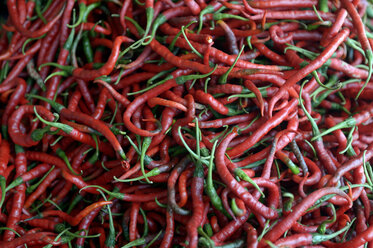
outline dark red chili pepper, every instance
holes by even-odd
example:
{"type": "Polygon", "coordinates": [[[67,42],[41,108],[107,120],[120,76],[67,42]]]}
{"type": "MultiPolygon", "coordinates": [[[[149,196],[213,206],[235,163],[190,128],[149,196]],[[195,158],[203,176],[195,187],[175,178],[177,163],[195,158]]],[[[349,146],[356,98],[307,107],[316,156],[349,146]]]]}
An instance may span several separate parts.
{"type": "MultiPolygon", "coordinates": [[[[21,218],[22,209],[24,204],[25,198],[26,184],[21,184],[16,187],[16,193],[13,198],[12,208],[10,213],[8,217],[6,226],[11,229],[15,229],[16,225],[17,225],[21,218]]],[[[26,157],[24,151],[21,146],[16,146],[16,156],[15,160],[16,172],[16,176],[21,176],[26,173],[27,167],[27,162],[26,157]]],[[[15,237],[15,233],[8,230],[6,230],[4,234],[3,241],[12,241],[15,237]]]]}
{"type": "Polygon", "coordinates": [[[253,199],[252,195],[241,186],[237,182],[230,173],[226,167],[225,162],[225,155],[224,155],[229,143],[234,137],[238,135],[237,129],[234,129],[231,133],[227,135],[227,136],[217,148],[216,157],[216,166],[219,174],[223,180],[227,185],[238,197],[244,201],[246,205],[254,211],[254,212],[259,213],[267,218],[273,218],[273,219],[277,217],[277,212],[273,211],[273,209],[270,209],[254,199],[253,199]]]}
{"type": "Polygon", "coordinates": [[[197,161],[195,167],[193,179],[191,188],[193,203],[193,214],[191,218],[188,222],[187,228],[188,234],[189,247],[197,247],[198,243],[198,238],[197,229],[200,224],[201,226],[203,215],[203,209],[204,207],[202,195],[203,191],[203,183],[204,173],[203,168],[201,163],[197,161]]]}
{"type": "Polygon", "coordinates": [[[314,204],[317,200],[323,196],[330,194],[337,194],[347,199],[349,205],[353,204],[352,203],[351,199],[342,191],[338,189],[334,188],[330,188],[326,187],[328,188],[323,188],[316,191],[308,195],[302,202],[298,204],[294,207],[292,212],[281,221],[276,224],[263,238],[261,242],[262,243],[267,240],[272,242],[280,237],[287,229],[291,227],[296,220],[303,215],[305,210],[314,204]]]}
{"type": "Polygon", "coordinates": [[[283,96],[284,92],[291,88],[295,83],[303,79],[307,75],[313,71],[319,68],[331,57],[334,52],[338,47],[347,37],[350,30],[344,29],[337,35],[336,35],[330,43],[320,55],[316,60],[314,60],[308,65],[300,70],[286,81],[286,83],[281,87],[279,91],[275,96],[270,99],[268,111],[270,116],[272,116],[272,112],[274,107],[278,100],[280,100],[283,96]]]}
{"type": "Polygon", "coordinates": [[[79,224],[81,220],[85,217],[95,209],[112,203],[111,201],[100,201],[90,205],[84,209],[74,216],[71,216],[61,211],[57,210],[49,210],[45,211],[40,214],[42,217],[53,216],[55,215],[60,217],[62,219],[70,224],[70,225],[75,226],[79,224]]]}
{"type": "Polygon", "coordinates": [[[340,4],[313,0],[245,1],[241,4],[230,2],[147,0],[143,3],[124,0],[122,4],[93,0],[43,1],[8,0],[10,16],[0,32],[0,120],[3,129],[0,138],[0,221],[5,228],[0,246],[15,247],[25,244],[33,248],[49,244],[66,248],[70,242],[81,248],[87,245],[95,247],[133,246],[230,246],[239,247],[290,246],[333,247],[343,245],[360,246],[365,242],[372,244],[369,226],[373,223],[370,214],[370,189],[373,185],[371,124],[373,115],[371,99],[372,84],[369,80],[372,60],[371,7],[364,2],[343,0],[340,4]],[[79,17],[75,16],[74,7],[79,7],[79,17]],[[110,207],[102,208],[101,202],[110,203],[110,207]],[[323,234],[325,227],[335,233],[323,234]],[[348,223],[357,216],[357,225],[348,223]],[[62,222],[70,224],[68,232],[62,222]]]}
{"type": "Polygon", "coordinates": [[[29,208],[32,204],[39,196],[45,192],[47,187],[50,186],[50,183],[57,178],[60,172],[60,170],[58,169],[53,169],[49,175],[48,173],[48,175],[35,191],[27,198],[24,204],[24,208],[29,208]]]}
{"type": "Polygon", "coordinates": [[[34,38],[39,37],[48,32],[58,20],[61,16],[63,12],[62,11],[55,17],[46,25],[42,28],[38,30],[32,31],[25,29],[20,21],[17,17],[18,16],[17,9],[17,5],[15,0],[9,0],[11,1],[7,1],[7,5],[9,13],[11,19],[13,24],[17,30],[18,31],[23,35],[27,37],[34,38]]]}
{"type": "MultiPolygon", "coordinates": [[[[227,54],[215,48],[211,47],[210,50],[210,56],[226,64],[232,66],[237,56],[227,54]]],[[[266,66],[255,64],[245,61],[239,59],[236,63],[236,67],[240,68],[251,69],[260,69],[277,71],[281,68],[277,66],[266,66]]],[[[169,51],[159,43],[157,44],[155,40],[153,46],[151,42],[151,44],[154,50],[162,56],[168,56],[165,59],[175,65],[180,66],[182,61],[176,61],[172,59],[171,55],[172,54],[168,55],[169,51]]],[[[190,41],[192,45],[199,53],[204,53],[207,48],[208,50],[208,45],[206,45],[190,41]]],[[[181,38],[178,38],[175,45],[186,49],[190,49],[190,47],[186,40],[181,38]]],[[[190,64],[190,68],[203,73],[209,72],[205,69],[203,71],[197,66],[193,66],[193,63],[188,63],[190,64]]],[[[174,38],[171,36],[167,38],[166,42],[171,43],[174,38]]],[[[184,64],[182,68],[188,64],[184,64]]]]}
{"type": "Polygon", "coordinates": [[[82,123],[89,126],[103,134],[109,141],[113,146],[116,152],[124,159],[126,159],[125,154],[123,150],[112,131],[104,124],[98,120],[96,120],[90,116],[86,114],[79,113],[70,111],[62,105],[44,98],[40,98],[39,96],[35,96],[33,97],[38,98],[43,100],[47,102],[63,117],[67,119],[83,122],[82,123]]]}
{"type": "MultiPolygon", "coordinates": [[[[8,131],[11,138],[15,143],[21,146],[26,147],[34,146],[34,145],[38,144],[39,140],[34,140],[31,134],[25,135],[20,128],[20,123],[24,115],[32,113],[34,113],[34,106],[28,105],[22,105],[16,110],[15,110],[9,118],[8,123],[8,131]]],[[[45,108],[41,106],[35,106],[36,109],[39,114],[49,121],[53,121],[54,120],[54,116],[53,115],[50,111],[45,108]]]]}
{"type": "Polygon", "coordinates": [[[23,245],[31,243],[35,241],[39,241],[42,244],[60,245],[60,242],[56,241],[54,241],[54,239],[56,235],[52,232],[38,232],[34,233],[26,234],[9,242],[3,241],[0,242],[0,245],[5,248],[14,248],[23,245]]]}
{"type": "Polygon", "coordinates": [[[180,208],[176,202],[176,191],[175,186],[177,178],[178,178],[183,170],[185,170],[186,166],[190,163],[190,159],[186,157],[181,160],[175,167],[172,171],[169,177],[168,182],[168,205],[172,212],[174,212],[181,215],[188,215],[190,211],[180,208]]]}
{"type": "Polygon", "coordinates": [[[114,41],[112,52],[107,62],[100,69],[94,70],[90,70],[82,68],[75,68],[71,66],[61,66],[57,64],[52,64],[50,63],[45,65],[55,65],[60,68],[65,70],[64,71],[68,74],[85,81],[93,80],[101,76],[110,74],[112,70],[113,70],[117,60],[120,53],[120,45],[125,42],[131,42],[132,40],[127,37],[123,36],[118,36],[114,41]]]}

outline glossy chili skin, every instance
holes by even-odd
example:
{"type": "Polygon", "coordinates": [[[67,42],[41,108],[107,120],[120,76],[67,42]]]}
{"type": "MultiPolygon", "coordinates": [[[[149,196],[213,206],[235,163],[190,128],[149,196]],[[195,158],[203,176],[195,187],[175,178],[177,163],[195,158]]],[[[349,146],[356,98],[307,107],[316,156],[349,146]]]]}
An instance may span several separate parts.
{"type": "Polygon", "coordinates": [[[373,186],[372,155],[373,87],[371,81],[373,59],[372,8],[366,1],[280,0],[231,2],[197,0],[175,1],[102,1],[92,0],[40,1],[10,0],[6,3],[9,16],[0,29],[0,120],[2,127],[0,138],[0,221],[4,229],[0,238],[0,247],[42,247],[46,245],[60,247],[160,247],[234,247],[305,246],[309,247],[372,246],[371,190],[373,186]]]}

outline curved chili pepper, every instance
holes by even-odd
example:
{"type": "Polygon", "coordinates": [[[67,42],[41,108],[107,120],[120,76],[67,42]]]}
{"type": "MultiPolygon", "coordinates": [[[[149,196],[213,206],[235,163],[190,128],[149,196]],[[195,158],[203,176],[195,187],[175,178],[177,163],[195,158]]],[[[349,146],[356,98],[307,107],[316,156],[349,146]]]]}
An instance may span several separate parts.
{"type": "Polygon", "coordinates": [[[274,211],[265,206],[261,203],[253,199],[252,195],[240,186],[230,173],[226,167],[225,162],[224,154],[227,147],[229,143],[234,137],[238,135],[237,129],[234,129],[231,133],[227,135],[227,136],[217,148],[216,157],[216,167],[219,174],[223,180],[228,186],[239,198],[243,200],[248,207],[253,209],[256,212],[261,214],[267,218],[271,218],[273,219],[277,217],[277,212],[274,211]]]}
{"type": "Polygon", "coordinates": [[[299,217],[303,215],[305,210],[314,204],[317,200],[323,196],[330,194],[337,194],[347,199],[349,205],[352,205],[351,199],[342,191],[338,189],[334,188],[326,187],[328,188],[323,188],[316,191],[308,195],[302,202],[298,204],[294,207],[292,212],[281,221],[276,224],[262,239],[261,243],[265,242],[263,240],[267,240],[272,242],[278,239],[299,217]]]}
{"type": "Polygon", "coordinates": [[[23,35],[27,37],[34,38],[39,37],[48,32],[58,20],[62,15],[62,11],[55,17],[46,25],[42,28],[38,30],[34,31],[31,31],[24,28],[20,21],[17,17],[17,5],[15,0],[11,0],[7,2],[8,11],[13,24],[17,30],[18,31],[23,35]]]}
{"type": "Polygon", "coordinates": [[[346,231],[350,228],[351,224],[351,223],[348,225],[334,233],[328,234],[321,234],[317,233],[307,234],[296,234],[286,238],[280,239],[275,243],[275,245],[284,246],[292,246],[318,244],[322,242],[324,242],[333,238],[346,231]]]}
{"type": "Polygon", "coordinates": [[[52,239],[56,236],[54,233],[50,232],[36,232],[38,233],[34,233],[26,234],[21,237],[8,242],[4,241],[1,241],[0,244],[1,245],[5,248],[11,248],[26,244],[31,243],[34,241],[39,241],[43,244],[61,245],[59,244],[61,243],[52,239]]]}
{"type": "Polygon", "coordinates": [[[100,201],[102,202],[97,202],[88,206],[76,215],[74,217],[67,214],[61,211],[57,210],[51,210],[43,212],[40,215],[40,217],[44,217],[57,215],[58,216],[71,225],[74,226],[78,225],[83,218],[93,210],[100,207],[113,203],[110,201],[100,201]]]}
{"type": "Polygon", "coordinates": [[[51,63],[42,64],[45,66],[48,65],[53,65],[57,67],[58,68],[63,69],[63,75],[71,75],[77,78],[81,79],[85,81],[93,80],[101,76],[106,75],[107,75],[113,70],[119,55],[120,45],[125,42],[131,42],[132,40],[127,37],[123,36],[120,36],[115,39],[112,52],[107,62],[104,66],[97,70],[90,70],[82,68],[75,68],[71,66],[62,66],[57,64],[51,63]]]}
{"type": "Polygon", "coordinates": [[[190,163],[190,159],[187,157],[185,157],[178,163],[172,171],[168,179],[167,188],[168,186],[168,205],[172,212],[174,212],[181,215],[188,215],[190,212],[187,210],[183,209],[177,205],[175,197],[176,193],[175,187],[176,181],[179,176],[184,169],[185,171],[186,166],[190,163]]]}
{"type": "Polygon", "coordinates": [[[269,103],[268,112],[270,116],[272,116],[272,112],[275,105],[277,101],[283,97],[285,91],[291,88],[295,83],[304,78],[304,76],[309,74],[310,72],[314,71],[323,65],[332,55],[341,43],[345,40],[349,33],[349,30],[345,29],[338,34],[337,34],[323,52],[319,55],[317,59],[313,60],[310,64],[303,68],[287,80],[285,84],[281,87],[278,93],[273,97],[271,99],[269,103]]]}
{"type": "Polygon", "coordinates": [[[340,3],[313,0],[245,1],[241,4],[231,2],[183,1],[103,1],[94,0],[40,1],[13,0],[9,17],[0,31],[0,121],[3,129],[0,138],[0,221],[3,225],[0,246],[60,246],[65,248],[75,243],[77,247],[92,246],[112,247],[151,246],[170,247],[176,243],[183,246],[250,247],[287,246],[337,247],[341,245],[361,246],[364,241],[369,248],[373,242],[370,238],[370,203],[373,175],[370,165],[373,138],[371,134],[373,84],[369,82],[371,58],[368,45],[372,46],[372,8],[363,1],[344,1],[340,3]],[[104,201],[111,202],[110,207],[89,208],[104,201]],[[349,224],[355,216],[358,223],[346,234],[349,224]],[[26,37],[32,32],[43,34],[35,38],[26,37]],[[358,99],[354,99],[366,83],[358,99]]]}
{"type": "Polygon", "coordinates": [[[84,124],[90,126],[103,134],[111,143],[118,154],[126,161],[126,157],[124,152],[122,148],[114,135],[108,127],[99,121],[92,118],[91,116],[87,115],[78,114],[69,110],[62,105],[50,100],[40,96],[32,95],[32,97],[48,102],[61,116],[67,119],[71,119],[73,120],[80,121],[84,124]]]}
{"type": "MultiPolygon", "coordinates": [[[[28,135],[25,137],[21,130],[19,126],[22,118],[25,114],[34,112],[34,106],[28,105],[22,105],[15,111],[12,114],[9,118],[8,123],[8,131],[11,138],[15,143],[19,145],[24,147],[28,147],[33,146],[39,143],[39,140],[33,140],[32,135],[28,135]]],[[[35,106],[35,108],[41,116],[42,116],[48,120],[53,121],[54,117],[52,113],[50,112],[45,108],[41,106],[35,106]]]]}
{"type": "MultiPolygon", "coordinates": [[[[21,214],[26,195],[25,196],[26,188],[26,184],[21,184],[16,187],[17,192],[14,196],[13,201],[12,208],[7,220],[7,227],[13,229],[14,229],[21,218],[21,214]]],[[[27,168],[27,162],[25,154],[23,148],[19,146],[16,146],[16,160],[15,158],[16,174],[18,176],[22,176],[26,172],[27,168]]],[[[15,233],[10,231],[6,230],[4,234],[3,241],[12,241],[15,237],[15,233]]]]}

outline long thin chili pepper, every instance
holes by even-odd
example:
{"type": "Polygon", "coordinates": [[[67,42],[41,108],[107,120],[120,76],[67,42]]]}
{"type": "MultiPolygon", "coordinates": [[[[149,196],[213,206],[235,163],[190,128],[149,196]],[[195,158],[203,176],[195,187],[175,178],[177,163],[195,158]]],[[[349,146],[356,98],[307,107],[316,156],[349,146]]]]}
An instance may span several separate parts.
{"type": "Polygon", "coordinates": [[[119,1],[77,0],[56,1],[46,0],[11,0],[0,4],[6,7],[0,31],[0,202],[0,247],[113,247],[252,247],[342,247],[373,247],[371,205],[373,186],[373,137],[370,130],[373,126],[372,81],[373,9],[369,1],[277,0],[232,2],[196,0],[177,1],[127,0],[119,1]]]}
{"type": "Polygon", "coordinates": [[[225,151],[229,143],[234,137],[238,135],[237,129],[234,129],[231,133],[227,135],[227,136],[219,146],[216,153],[216,167],[219,174],[220,174],[224,181],[229,187],[239,198],[243,200],[248,207],[253,209],[253,211],[259,213],[268,218],[272,218],[273,219],[277,217],[277,212],[273,211],[273,209],[270,209],[259,202],[254,200],[251,194],[244,189],[239,186],[237,181],[235,180],[226,167],[225,162],[225,151]]]}
{"type": "Polygon", "coordinates": [[[341,43],[345,40],[349,33],[349,30],[345,29],[338,34],[334,37],[332,42],[328,46],[319,56],[308,65],[299,71],[287,80],[285,84],[281,87],[278,93],[273,97],[271,99],[269,103],[269,107],[268,112],[271,117],[273,109],[277,101],[283,97],[285,91],[292,87],[295,83],[302,79],[308,74],[322,66],[332,55],[341,43]]]}
{"type": "Polygon", "coordinates": [[[114,148],[123,159],[125,160],[126,158],[125,154],[122,148],[118,142],[116,138],[107,126],[100,122],[92,118],[91,116],[85,115],[84,116],[76,114],[75,112],[70,111],[62,105],[45,98],[38,96],[32,95],[32,97],[43,100],[47,102],[62,116],[68,119],[78,120],[82,122],[86,125],[90,125],[95,129],[103,134],[112,143],[114,148]]]}

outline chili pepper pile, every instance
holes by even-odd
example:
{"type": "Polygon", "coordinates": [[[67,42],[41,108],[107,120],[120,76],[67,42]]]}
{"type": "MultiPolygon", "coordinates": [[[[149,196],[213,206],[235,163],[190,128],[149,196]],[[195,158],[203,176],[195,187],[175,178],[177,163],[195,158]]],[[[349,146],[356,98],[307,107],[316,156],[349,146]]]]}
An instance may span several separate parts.
{"type": "Polygon", "coordinates": [[[373,7],[365,0],[244,0],[240,1],[214,0],[143,0],[60,0],[7,0],[7,19],[3,18],[0,33],[0,248],[27,247],[329,247],[373,247],[373,217],[371,213],[373,194],[373,171],[370,163],[373,157],[373,84],[371,80],[373,61],[373,7]]]}

